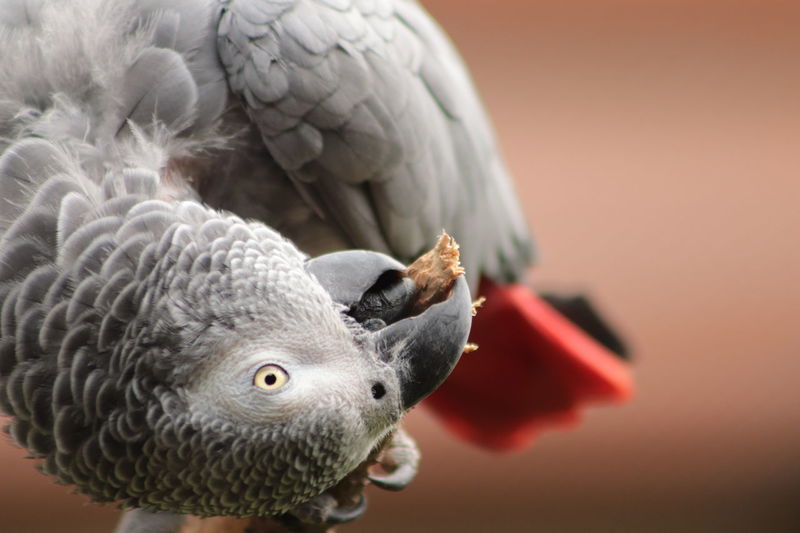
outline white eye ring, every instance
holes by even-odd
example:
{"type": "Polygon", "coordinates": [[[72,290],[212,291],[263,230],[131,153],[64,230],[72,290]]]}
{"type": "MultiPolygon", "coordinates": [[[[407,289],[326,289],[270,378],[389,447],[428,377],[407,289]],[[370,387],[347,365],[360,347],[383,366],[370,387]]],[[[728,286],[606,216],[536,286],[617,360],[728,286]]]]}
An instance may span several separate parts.
{"type": "Polygon", "coordinates": [[[253,383],[255,386],[264,390],[271,391],[277,390],[283,387],[289,380],[289,375],[284,369],[277,365],[273,364],[267,364],[259,368],[254,375],[253,383]]]}

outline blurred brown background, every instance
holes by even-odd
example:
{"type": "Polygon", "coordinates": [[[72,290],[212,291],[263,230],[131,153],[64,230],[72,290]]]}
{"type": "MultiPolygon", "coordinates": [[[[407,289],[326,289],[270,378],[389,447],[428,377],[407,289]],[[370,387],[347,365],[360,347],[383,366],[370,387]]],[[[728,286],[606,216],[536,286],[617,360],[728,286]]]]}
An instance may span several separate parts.
{"type": "MultiPolygon", "coordinates": [[[[419,479],[402,494],[373,492],[367,517],[341,532],[484,531],[533,532],[800,531],[800,241],[800,5],[794,2],[759,1],[597,0],[428,0],[427,5],[461,48],[489,109],[543,255],[534,277],[542,286],[586,287],[626,331],[637,351],[638,396],[628,407],[592,410],[578,431],[548,434],[526,453],[497,456],[474,450],[446,436],[424,410],[414,411],[408,424],[425,452],[419,479]]],[[[0,527],[3,532],[109,532],[116,518],[114,509],[91,506],[37,473],[7,441],[0,444],[0,527]]]]}

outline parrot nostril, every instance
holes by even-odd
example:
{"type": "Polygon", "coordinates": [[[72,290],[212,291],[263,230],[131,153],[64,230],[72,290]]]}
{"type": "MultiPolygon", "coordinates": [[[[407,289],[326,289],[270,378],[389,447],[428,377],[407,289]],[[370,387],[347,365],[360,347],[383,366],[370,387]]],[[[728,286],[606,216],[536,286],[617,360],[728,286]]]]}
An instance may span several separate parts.
{"type": "Polygon", "coordinates": [[[371,391],[374,399],[379,400],[383,397],[386,393],[385,387],[380,383],[375,383],[372,387],[371,391]]]}

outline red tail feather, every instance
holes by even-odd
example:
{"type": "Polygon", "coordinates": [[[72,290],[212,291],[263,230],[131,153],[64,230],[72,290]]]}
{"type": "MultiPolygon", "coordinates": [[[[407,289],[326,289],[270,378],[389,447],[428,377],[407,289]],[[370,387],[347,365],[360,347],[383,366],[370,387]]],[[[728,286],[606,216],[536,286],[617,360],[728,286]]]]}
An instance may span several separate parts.
{"type": "Polygon", "coordinates": [[[574,424],[579,420],[581,407],[594,402],[623,402],[632,396],[632,380],[628,366],[524,286],[516,285],[498,286],[483,278],[480,292],[487,300],[474,320],[470,340],[480,345],[477,352],[465,354],[447,381],[425,402],[454,433],[471,442],[496,450],[525,448],[544,428],[574,424]]]}

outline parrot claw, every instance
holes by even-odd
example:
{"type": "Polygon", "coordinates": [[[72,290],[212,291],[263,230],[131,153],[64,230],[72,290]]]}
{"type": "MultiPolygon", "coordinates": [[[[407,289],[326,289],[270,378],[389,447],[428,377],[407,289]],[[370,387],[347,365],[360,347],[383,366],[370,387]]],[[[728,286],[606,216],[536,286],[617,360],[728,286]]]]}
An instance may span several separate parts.
{"type": "Polygon", "coordinates": [[[393,472],[385,475],[376,475],[372,474],[367,477],[374,485],[384,490],[397,491],[404,489],[415,477],[417,472],[417,468],[415,464],[406,463],[408,464],[399,465],[393,472]]]}
{"type": "Polygon", "coordinates": [[[335,497],[328,492],[326,492],[295,508],[287,513],[304,524],[309,524],[329,526],[353,521],[363,515],[367,508],[367,499],[363,494],[359,494],[359,499],[354,505],[345,507],[340,506],[335,497]]]}
{"type": "Polygon", "coordinates": [[[397,491],[401,490],[408,486],[417,474],[420,457],[420,453],[415,441],[403,429],[398,429],[393,435],[391,440],[383,452],[378,463],[387,473],[383,474],[368,474],[368,479],[378,487],[386,490],[397,491]]]}
{"type": "Polygon", "coordinates": [[[330,510],[326,519],[326,524],[339,524],[349,522],[359,518],[367,510],[367,497],[363,494],[359,494],[359,500],[354,506],[344,508],[340,507],[336,507],[330,510]]]}

